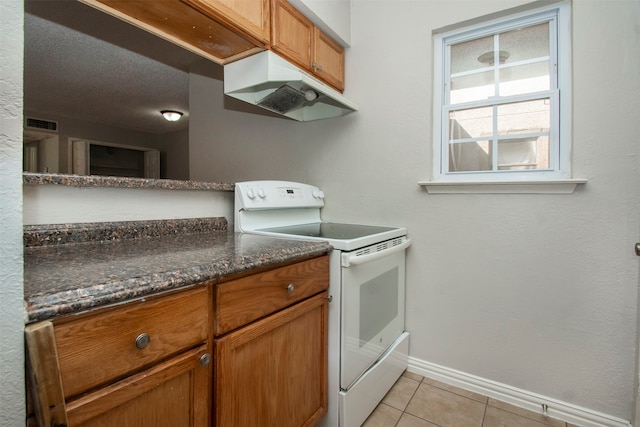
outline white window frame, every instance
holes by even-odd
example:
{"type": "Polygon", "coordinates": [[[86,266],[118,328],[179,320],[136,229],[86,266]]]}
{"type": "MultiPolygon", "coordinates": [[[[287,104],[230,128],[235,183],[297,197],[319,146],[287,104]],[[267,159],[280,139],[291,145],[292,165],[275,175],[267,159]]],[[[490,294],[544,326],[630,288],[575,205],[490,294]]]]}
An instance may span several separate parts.
{"type": "MultiPolygon", "coordinates": [[[[519,188],[518,192],[522,192],[522,183],[541,184],[574,184],[570,191],[539,189],[525,192],[572,192],[576,184],[587,182],[583,180],[572,180],[570,166],[571,140],[571,56],[570,3],[564,1],[555,4],[487,20],[471,25],[464,25],[441,32],[434,32],[434,64],[433,173],[431,181],[419,182],[430,192],[452,192],[444,190],[456,188],[456,184],[467,184],[485,192],[507,192],[519,188]],[[557,101],[552,103],[550,134],[550,168],[544,170],[534,169],[523,171],[448,172],[448,128],[447,83],[449,76],[448,50],[450,45],[499,33],[524,25],[528,26],[549,21],[550,26],[555,26],[555,31],[550,31],[550,40],[551,86],[549,91],[522,95],[522,100],[540,97],[550,97],[557,101]],[[488,190],[487,184],[504,184],[509,186],[500,191],[488,190]],[[515,186],[508,184],[520,184],[515,186]]],[[[514,97],[509,97],[508,102],[514,102],[514,97]]],[[[464,192],[477,192],[468,188],[464,192]]],[[[457,104],[454,109],[458,109],[462,106],[457,104]]]]}

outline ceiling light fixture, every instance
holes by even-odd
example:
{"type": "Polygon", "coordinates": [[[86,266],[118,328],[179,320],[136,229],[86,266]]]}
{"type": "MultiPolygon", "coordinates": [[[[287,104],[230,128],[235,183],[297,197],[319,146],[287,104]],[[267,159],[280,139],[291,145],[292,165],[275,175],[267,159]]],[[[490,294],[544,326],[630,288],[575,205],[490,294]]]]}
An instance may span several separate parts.
{"type": "MultiPolygon", "coordinates": [[[[477,58],[478,62],[482,63],[488,66],[493,66],[495,61],[495,51],[490,51],[481,55],[477,58]]],[[[500,50],[498,53],[498,59],[500,64],[503,64],[510,57],[510,53],[506,51],[500,50]]]]}
{"type": "Polygon", "coordinates": [[[172,122],[177,121],[182,117],[183,113],[178,111],[170,110],[162,110],[161,113],[165,119],[172,122]]]}

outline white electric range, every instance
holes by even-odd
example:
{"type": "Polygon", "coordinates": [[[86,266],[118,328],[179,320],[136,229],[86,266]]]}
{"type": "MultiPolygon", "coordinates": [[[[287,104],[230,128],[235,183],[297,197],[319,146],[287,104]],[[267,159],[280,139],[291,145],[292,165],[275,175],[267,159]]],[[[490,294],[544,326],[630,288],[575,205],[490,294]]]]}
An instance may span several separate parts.
{"type": "Polygon", "coordinates": [[[327,222],[322,221],[320,214],[325,195],[319,188],[307,184],[284,181],[251,181],[237,183],[235,188],[234,229],[239,232],[295,239],[328,241],[334,248],[330,255],[329,352],[328,380],[329,394],[328,413],[318,425],[330,427],[353,427],[360,426],[407,367],[409,335],[405,330],[405,250],[411,243],[404,227],[395,227],[327,222]]]}

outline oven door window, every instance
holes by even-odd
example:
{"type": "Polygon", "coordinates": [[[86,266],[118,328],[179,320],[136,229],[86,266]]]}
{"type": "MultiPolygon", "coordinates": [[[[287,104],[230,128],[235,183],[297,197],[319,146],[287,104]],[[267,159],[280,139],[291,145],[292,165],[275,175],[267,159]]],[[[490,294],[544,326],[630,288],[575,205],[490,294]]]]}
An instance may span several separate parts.
{"type": "Polygon", "coordinates": [[[404,304],[405,259],[404,250],[367,263],[342,267],[342,312],[343,326],[341,340],[341,388],[346,390],[385,351],[404,330],[404,304]]]}

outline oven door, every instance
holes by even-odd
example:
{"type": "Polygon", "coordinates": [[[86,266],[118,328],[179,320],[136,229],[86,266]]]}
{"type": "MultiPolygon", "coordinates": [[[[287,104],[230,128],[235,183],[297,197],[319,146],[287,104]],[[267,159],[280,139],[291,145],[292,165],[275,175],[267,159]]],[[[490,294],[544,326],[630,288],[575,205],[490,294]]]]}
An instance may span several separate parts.
{"type": "Polygon", "coordinates": [[[405,321],[405,250],[410,244],[410,240],[402,237],[351,252],[343,252],[341,257],[342,295],[341,366],[341,390],[347,390],[379,357],[396,339],[404,331],[405,321]]]}

